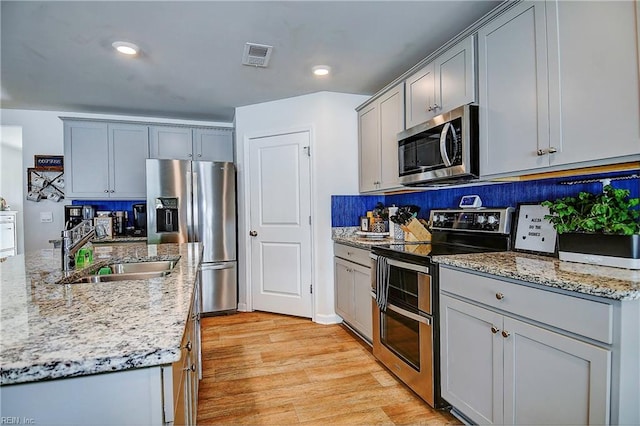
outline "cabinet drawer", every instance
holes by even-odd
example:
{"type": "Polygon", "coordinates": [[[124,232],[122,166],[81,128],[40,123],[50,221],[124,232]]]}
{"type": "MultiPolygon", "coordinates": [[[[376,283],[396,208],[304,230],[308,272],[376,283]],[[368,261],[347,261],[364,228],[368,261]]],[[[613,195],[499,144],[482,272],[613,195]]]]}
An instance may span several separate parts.
{"type": "Polygon", "coordinates": [[[611,304],[597,302],[544,290],[529,287],[496,279],[441,267],[440,272],[440,289],[467,299],[546,324],[596,340],[612,344],[612,322],[613,308],[611,304]]]}
{"type": "Polygon", "coordinates": [[[334,256],[342,258],[348,260],[352,262],[360,264],[366,267],[371,267],[370,251],[338,243],[334,243],[334,256]]]}

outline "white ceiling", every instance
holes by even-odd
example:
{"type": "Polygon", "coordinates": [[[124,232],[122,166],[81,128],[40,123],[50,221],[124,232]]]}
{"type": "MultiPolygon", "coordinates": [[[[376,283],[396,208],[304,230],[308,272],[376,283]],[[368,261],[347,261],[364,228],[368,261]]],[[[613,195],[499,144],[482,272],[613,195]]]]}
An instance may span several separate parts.
{"type": "Polygon", "coordinates": [[[232,122],[235,107],[322,91],[331,91],[370,95],[378,91],[497,5],[499,1],[260,1],[96,1],[42,2],[1,0],[1,79],[3,108],[37,109],[136,115],[232,122]],[[245,42],[253,42],[275,46],[268,68],[256,68],[240,65],[245,42]],[[142,54],[136,60],[115,54],[110,44],[117,40],[131,41],[141,46],[142,54]],[[333,72],[328,78],[312,77],[311,67],[318,64],[331,65],[333,72]]]}

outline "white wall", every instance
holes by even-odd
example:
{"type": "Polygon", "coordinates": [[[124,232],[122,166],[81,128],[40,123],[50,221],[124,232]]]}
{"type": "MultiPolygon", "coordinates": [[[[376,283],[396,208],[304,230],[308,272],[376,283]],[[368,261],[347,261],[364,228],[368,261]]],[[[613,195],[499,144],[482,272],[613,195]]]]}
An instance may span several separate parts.
{"type": "MultiPolygon", "coordinates": [[[[64,155],[63,121],[59,117],[68,117],[146,122],[232,127],[232,123],[208,122],[184,120],[171,120],[162,118],[78,113],[53,111],[1,109],[0,114],[0,124],[10,126],[20,126],[22,130],[22,136],[23,152],[21,170],[22,175],[26,177],[26,168],[34,165],[34,155],[64,155]]],[[[24,251],[30,251],[45,248],[51,248],[50,239],[59,239],[64,219],[64,204],[70,204],[70,200],[58,203],[47,200],[43,200],[39,202],[26,201],[27,183],[25,178],[22,185],[22,198],[24,202],[24,251]],[[40,223],[40,212],[53,212],[53,223],[40,223]]]]}
{"type": "Polygon", "coordinates": [[[22,128],[18,126],[0,126],[0,196],[4,198],[11,210],[17,211],[16,224],[16,228],[18,237],[17,244],[17,253],[20,254],[24,252],[24,245],[23,196],[22,189],[24,176],[22,166],[22,128]]]}
{"type": "Polygon", "coordinates": [[[354,108],[367,100],[367,96],[325,92],[314,94],[237,108],[236,113],[236,155],[238,172],[239,242],[239,297],[241,309],[250,308],[247,297],[249,277],[249,269],[247,265],[249,241],[248,195],[245,187],[248,177],[244,161],[246,138],[259,134],[273,134],[295,128],[312,128],[311,150],[312,220],[314,303],[314,321],[321,323],[331,323],[339,321],[334,309],[333,247],[331,237],[331,194],[358,194],[357,114],[354,108]]]}

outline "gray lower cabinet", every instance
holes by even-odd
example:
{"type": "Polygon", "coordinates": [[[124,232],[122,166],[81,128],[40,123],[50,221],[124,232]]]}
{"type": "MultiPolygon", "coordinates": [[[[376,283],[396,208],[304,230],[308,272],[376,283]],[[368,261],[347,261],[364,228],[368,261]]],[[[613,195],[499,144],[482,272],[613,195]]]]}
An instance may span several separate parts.
{"type": "Polygon", "coordinates": [[[340,244],[334,244],[335,299],[335,312],[342,317],[343,321],[370,342],[372,341],[373,325],[372,321],[373,317],[371,290],[371,272],[369,256],[370,251],[340,244]]]}
{"type": "Polygon", "coordinates": [[[637,378],[639,374],[640,338],[637,331],[640,309],[638,301],[623,302],[605,299],[594,300],[534,287],[523,283],[494,278],[488,275],[440,266],[441,356],[441,394],[454,407],[454,411],[479,424],[572,424],[636,424],[640,419],[638,404],[640,389],[637,378]]]}
{"type": "Polygon", "coordinates": [[[151,158],[208,161],[221,161],[234,162],[233,135],[232,129],[222,128],[196,128],[180,126],[173,126],[158,125],[149,127],[151,158]]]}
{"type": "Polygon", "coordinates": [[[140,199],[146,197],[145,176],[145,161],[149,156],[148,132],[147,126],[135,124],[64,120],[65,185],[65,197],[69,199],[106,198],[129,199],[140,199]]]}

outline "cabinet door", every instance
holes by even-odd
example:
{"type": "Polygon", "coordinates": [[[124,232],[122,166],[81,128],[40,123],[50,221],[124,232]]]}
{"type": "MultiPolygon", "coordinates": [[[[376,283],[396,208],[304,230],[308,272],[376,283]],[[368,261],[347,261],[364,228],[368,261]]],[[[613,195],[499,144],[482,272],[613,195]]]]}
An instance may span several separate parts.
{"type": "Polygon", "coordinates": [[[609,415],[610,351],[510,318],[504,317],[504,331],[509,334],[504,340],[504,395],[505,423],[516,425],[552,425],[609,424],[609,415]]]}
{"type": "Polygon", "coordinates": [[[400,187],[398,164],[398,147],[397,134],[404,129],[404,84],[401,84],[382,96],[379,101],[379,121],[380,143],[380,189],[386,190],[400,187]]]}
{"type": "Polygon", "coordinates": [[[372,340],[373,318],[371,290],[371,269],[354,264],[350,267],[353,271],[354,289],[354,327],[366,338],[370,341],[372,340]]]}
{"type": "Polygon", "coordinates": [[[434,64],[430,63],[407,79],[405,84],[406,96],[406,128],[410,128],[426,121],[435,116],[437,111],[433,109],[435,102],[435,89],[434,64]]]}
{"type": "Polygon", "coordinates": [[[146,198],[146,185],[145,162],[149,155],[148,127],[144,125],[114,124],[109,126],[110,172],[110,196],[116,198],[146,198]]]}
{"type": "Polygon", "coordinates": [[[109,157],[107,124],[102,122],[64,121],[65,185],[65,197],[69,199],[80,198],[104,198],[109,196],[109,157]]]}
{"type": "Polygon", "coordinates": [[[474,49],[474,37],[470,36],[455,45],[434,60],[435,82],[435,100],[434,105],[437,105],[436,114],[447,112],[458,107],[475,101],[475,80],[474,49]]]}
{"type": "Polygon", "coordinates": [[[354,319],[354,278],[352,270],[352,264],[343,260],[338,258],[334,258],[335,284],[335,305],[336,313],[342,317],[344,321],[352,323],[354,319]]]}
{"type": "Polygon", "coordinates": [[[149,127],[150,148],[151,158],[168,159],[191,160],[193,156],[192,151],[193,147],[192,142],[192,129],[185,127],[155,126],[149,127]]]}
{"type": "Polygon", "coordinates": [[[480,172],[482,176],[534,169],[549,166],[549,155],[537,155],[539,149],[546,150],[549,146],[548,91],[545,10],[544,3],[534,2],[523,2],[510,9],[480,29],[478,33],[480,151],[480,172]]]}
{"type": "Polygon", "coordinates": [[[374,191],[378,189],[380,178],[380,153],[378,108],[377,103],[373,103],[358,113],[359,160],[359,188],[360,192],[374,191]]]}
{"type": "Polygon", "coordinates": [[[15,223],[0,223],[0,257],[16,255],[15,227],[15,223]]]}
{"type": "Polygon", "coordinates": [[[551,165],[564,164],[640,154],[640,100],[637,19],[636,10],[639,6],[637,1],[592,1],[588,2],[550,1],[547,5],[547,26],[549,33],[549,53],[551,144],[559,152],[549,155],[551,165]]]}
{"type": "Polygon", "coordinates": [[[195,129],[193,132],[194,136],[193,143],[194,160],[208,161],[229,162],[234,162],[233,132],[229,130],[213,129],[195,129]]]}
{"type": "Polygon", "coordinates": [[[441,396],[477,424],[503,424],[503,339],[499,332],[502,327],[502,316],[493,312],[442,294],[440,298],[441,328],[441,396]]]}

